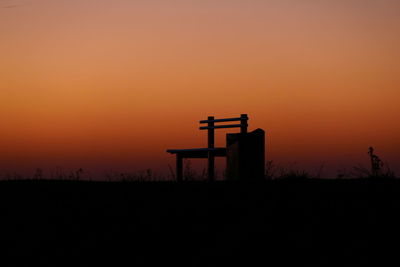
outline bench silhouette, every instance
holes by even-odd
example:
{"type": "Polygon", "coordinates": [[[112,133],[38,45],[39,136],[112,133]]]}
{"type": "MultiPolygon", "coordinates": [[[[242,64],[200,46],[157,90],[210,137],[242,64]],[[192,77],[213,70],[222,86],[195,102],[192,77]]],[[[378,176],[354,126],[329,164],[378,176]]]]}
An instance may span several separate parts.
{"type": "Polygon", "coordinates": [[[227,147],[215,147],[215,129],[234,128],[240,128],[240,134],[247,134],[248,120],[247,114],[241,114],[240,117],[233,118],[215,119],[214,116],[208,116],[208,120],[201,120],[199,124],[207,124],[207,126],[203,126],[198,129],[203,130],[207,130],[208,136],[208,148],[175,149],[168,149],[167,152],[176,155],[176,177],[177,181],[183,181],[183,159],[188,158],[208,158],[208,181],[215,181],[215,157],[227,157],[227,147]],[[241,124],[214,125],[217,123],[226,122],[233,122],[238,120],[241,124]]]}

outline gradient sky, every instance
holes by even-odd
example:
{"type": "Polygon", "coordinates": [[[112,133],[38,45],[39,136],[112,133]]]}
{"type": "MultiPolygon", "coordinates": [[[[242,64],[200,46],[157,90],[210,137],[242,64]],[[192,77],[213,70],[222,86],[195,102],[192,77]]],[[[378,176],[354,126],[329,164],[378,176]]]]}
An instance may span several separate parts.
{"type": "MultiPolygon", "coordinates": [[[[38,167],[46,169],[60,167],[67,169],[84,168],[95,172],[104,170],[135,171],[150,168],[160,172],[168,172],[168,164],[174,165],[174,157],[164,152],[168,148],[203,147],[206,143],[206,133],[198,131],[198,121],[210,115],[228,117],[249,113],[250,129],[263,128],[267,133],[267,159],[284,165],[307,169],[314,174],[323,162],[326,176],[336,174],[339,169],[351,170],[352,166],[360,164],[368,166],[368,146],[374,146],[378,155],[399,173],[400,159],[400,2],[396,0],[325,0],[219,0],[186,1],[149,0],[143,1],[113,0],[0,0],[0,172],[10,171],[31,172],[38,167]]],[[[224,130],[217,134],[217,145],[224,146],[224,130]]]]}

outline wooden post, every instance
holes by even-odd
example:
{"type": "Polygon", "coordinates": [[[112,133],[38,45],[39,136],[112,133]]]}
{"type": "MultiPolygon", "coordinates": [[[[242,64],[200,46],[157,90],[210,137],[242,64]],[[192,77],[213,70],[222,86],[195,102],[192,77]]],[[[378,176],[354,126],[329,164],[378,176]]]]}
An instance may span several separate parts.
{"type": "Polygon", "coordinates": [[[183,160],[182,156],[178,153],[176,155],[176,178],[178,182],[184,181],[183,180],[183,160]]]}
{"type": "Polygon", "coordinates": [[[226,177],[230,180],[263,180],[265,175],[265,132],[261,129],[256,129],[256,130],[246,134],[239,133],[237,134],[227,134],[227,160],[226,177]]]}
{"type": "MultiPolygon", "coordinates": [[[[215,177],[214,178],[215,168],[215,161],[213,152],[209,151],[208,154],[208,175],[209,181],[214,181],[215,177]]],[[[208,131],[208,148],[214,148],[214,130],[213,128],[209,128],[208,131]]],[[[211,120],[214,120],[214,117],[209,115],[208,120],[213,122],[208,122],[208,127],[212,127],[214,126],[214,122],[211,120]]]]}
{"type": "Polygon", "coordinates": [[[241,117],[240,124],[242,125],[241,128],[241,133],[243,134],[247,133],[248,122],[246,121],[248,121],[248,117],[247,114],[241,114],[241,115],[240,119],[241,117]]]}

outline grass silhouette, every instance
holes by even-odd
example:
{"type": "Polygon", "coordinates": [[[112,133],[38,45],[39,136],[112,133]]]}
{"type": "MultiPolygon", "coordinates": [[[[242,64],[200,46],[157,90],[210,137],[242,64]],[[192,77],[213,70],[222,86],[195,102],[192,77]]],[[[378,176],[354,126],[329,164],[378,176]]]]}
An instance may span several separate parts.
{"type": "MultiPolygon", "coordinates": [[[[0,242],[3,247],[3,261],[12,260],[14,266],[91,266],[101,264],[113,265],[152,266],[176,265],[191,266],[228,266],[232,265],[253,266],[285,266],[295,260],[296,265],[319,266],[366,266],[376,258],[385,267],[384,260],[397,260],[397,248],[390,246],[399,239],[398,228],[400,221],[397,215],[400,205],[400,179],[380,179],[396,177],[381,164],[379,176],[372,174],[372,169],[360,168],[350,177],[358,179],[321,179],[322,165],[314,177],[305,171],[281,166],[271,161],[267,162],[265,180],[249,183],[237,181],[200,182],[206,181],[207,173],[194,171],[190,161],[185,161],[185,183],[176,183],[173,171],[169,176],[159,175],[148,169],[137,173],[116,172],[108,171],[106,182],[88,181],[93,177],[86,171],[80,168],[72,171],[56,168],[47,178],[45,170],[39,168],[28,178],[15,173],[9,174],[7,180],[0,181],[0,209],[2,217],[0,221],[0,242]],[[382,258],[377,252],[377,245],[387,253],[382,258]]],[[[348,178],[351,174],[341,173],[340,178],[348,178]]]]}
{"type": "MultiPolygon", "coordinates": [[[[2,259],[12,258],[14,266],[28,266],[40,264],[46,266],[86,266],[103,262],[114,266],[125,265],[145,266],[167,264],[190,266],[225,266],[237,263],[244,266],[273,265],[274,260],[283,263],[294,258],[297,264],[306,263],[310,266],[326,266],[330,264],[340,266],[340,262],[346,262],[346,266],[366,266],[376,254],[376,242],[389,252],[390,247],[383,237],[397,240],[396,231],[400,222],[396,213],[400,207],[400,180],[392,179],[274,179],[254,183],[228,182],[206,182],[188,181],[183,183],[169,182],[142,182],[136,178],[113,183],[78,180],[17,180],[0,182],[0,209],[2,213],[0,232],[2,244],[7,244],[2,259]],[[22,264],[23,259],[29,260],[29,264],[22,264]]],[[[144,178],[154,175],[144,172],[144,178]]]]}
{"type": "MultiPolygon", "coordinates": [[[[370,168],[360,165],[354,166],[351,171],[339,170],[336,179],[392,179],[397,178],[396,174],[391,169],[388,163],[383,161],[374,153],[374,150],[371,146],[368,153],[371,164],[370,168]]],[[[49,172],[50,176],[45,176],[45,171],[41,168],[36,169],[32,176],[24,176],[16,172],[4,174],[3,180],[64,180],[79,181],[83,180],[90,181],[94,178],[90,173],[82,168],[74,170],[66,170],[59,167],[49,172]]],[[[151,169],[135,172],[128,172],[108,171],[104,173],[104,180],[110,182],[145,182],[168,181],[176,181],[176,175],[172,167],[168,165],[170,171],[170,175],[157,174],[151,169]]],[[[318,179],[322,178],[322,171],[325,164],[321,164],[315,176],[303,169],[297,169],[277,164],[271,160],[266,162],[264,180],[291,180],[314,179],[318,179]]],[[[207,181],[207,170],[203,169],[199,172],[194,169],[190,160],[185,158],[184,165],[183,181],[207,181]]],[[[225,172],[221,172],[217,180],[225,180],[225,172]]]]}
{"type": "MultiPolygon", "coordinates": [[[[133,172],[126,172],[108,171],[104,173],[104,178],[93,179],[92,175],[84,175],[88,172],[81,168],[75,171],[61,171],[53,172],[47,177],[43,169],[38,168],[32,176],[25,176],[15,172],[5,174],[2,180],[49,180],[72,181],[90,181],[94,180],[110,182],[157,182],[176,181],[174,173],[169,175],[156,174],[152,169],[147,169],[143,171],[133,172]]],[[[271,161],[266,164],[265,180],[293,180],[316,179],[325,179],[321,175],[319,170],[316,176],[303,169],[298,169],[290,168],[278,165],[271,161]]],[[[350,171],[340,170],[335,178],[340,179],[393,179],[397,178],[396,174],[385,163],[384,167],[379,174],[374,173],[369,169],[361,165],[356,166],[350,171]]],[[[205,168],[199,172],[193,169],[191,163],[185,164],[183,181],[187,182],[194,181],[207,181],[207,172],[205,168]]],[[[221,175],[217,175],[217,180],[224,181],[224,174],[222,171],[221,175]]]]}

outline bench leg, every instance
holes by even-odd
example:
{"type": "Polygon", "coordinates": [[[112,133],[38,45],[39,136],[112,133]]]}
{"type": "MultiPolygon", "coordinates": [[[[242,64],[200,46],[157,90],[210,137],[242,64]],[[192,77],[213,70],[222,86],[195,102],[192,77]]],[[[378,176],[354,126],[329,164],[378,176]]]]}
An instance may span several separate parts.
{"type": "Polygon", "coordinates": [[[177,154],[176,159],[176,178],[178,182],[184,181],[183,180],[183,160],[182,156],[181,156],[177,154]]]}
{"type": "Polygon", "coordinates": [[[210,152],[209,151],[208,158],[208,180],[210,181],[214,181],[215,179],[215,159],[214,155],[210,152]]]}

